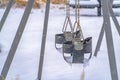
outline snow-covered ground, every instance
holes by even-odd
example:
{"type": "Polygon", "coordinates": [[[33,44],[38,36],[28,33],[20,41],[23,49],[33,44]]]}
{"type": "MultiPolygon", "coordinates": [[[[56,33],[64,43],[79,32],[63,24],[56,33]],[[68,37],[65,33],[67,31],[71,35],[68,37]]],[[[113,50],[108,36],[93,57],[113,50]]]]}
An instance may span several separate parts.
{"type": "MultiPolygon", "coordinates": [[[[39,61],[40,50],[41,45],[41,41],[43,26],[44,17],[44,13],[45,11],[43,6],[41,9],[33,9],[31,13],[25,29],[19,45],[14,58],[11,66],[6,80],[15,80],[16,77],[19,77],[19,80],[35,80],[37,77],[39,61]]],[[[61,33],[61,32],[65,17],[65,9],[61,9],[57,8],[60,6],[56,6],[52,5],[50,10],[50,14],[48,27],[47,42],[46,46],[44,62],[43,75],[42,80],[80,80],[80,76],[82,71],[82,64],[76,64],[71,66],[65,62],[61,54],[57,51],[56,50],[54,46],[55,42],[54,40],[55,34],[61,33]]],[[[2,50],[0,54],[0,73],[1,71],[3,66],[10,48],[16,32],[22,16],[24,9],[20,9],[12,8],[3,28],[0,34],[0,43],[2,50]]],[[[89,63],[89,64],[85,69],[85,80],[111,80],[110,72],[109,67],[108,55],[107,51],[105,38],[104,38],[97,58],[93,57],[92,58],[89,63]]],[[[101,17],[96,16],[97,14],[97,10],[95,9],[81,9],[81,15],[80,20],[81,18],[81,24],[84,35],[84,37],[87,37],[92,36],[93,38],[93,53],[95,48],[100,31],[103,22],[103,18],[101,17]]],[[[116,29],[115,28],[113,21],[112,24],[112,30],[113,34],[115,51],[116,57],[117,65],[119,76],[120,78],[120,62],[119,64],[120,58],[120,53],[119,55],[120,50],[119,48],[120,42],[120,38],[116,29]]],[[[72,9],[71,12],[71,18],[74,23],[74,9],[72,9]]],[[[0,9],[0,19],[1,19],[4,12],[4,9],[0,9]]],[[[120,9],[116,9],[115,12],[118,15],[120,15],[120,9]]],[[[120,17],[118,16],[117,18],[120,23],[120,17]]]]}

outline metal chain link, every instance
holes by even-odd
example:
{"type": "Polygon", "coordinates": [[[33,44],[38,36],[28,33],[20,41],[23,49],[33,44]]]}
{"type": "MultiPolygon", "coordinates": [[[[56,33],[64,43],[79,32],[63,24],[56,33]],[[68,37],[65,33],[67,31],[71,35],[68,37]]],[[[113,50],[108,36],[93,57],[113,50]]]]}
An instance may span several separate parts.
{"type": "Polygon", "coordinates": [[[66,16],[69,17],[70,17],[70,9],[69,5],[70,1],[68,0],[66,2],[66,16]]]}
{"type": "Polygon", "coordinates": [[[66,16],[62,30],[62,32],[66,32],[67,26],[69,22],[70,27],[72,33],[73,32],[72,23],[70,17],[70,6],[69,5],[70,1],[68,0],[66,2],[66,16]]]}
{"type": "Polygon", "coordinates": [[[80,0],[75,0],[75,21],[73,31],[75,30],[75,27],[77,32],[77,29],[80,30],[81,36],[80,37],[83,41],[84,39],[84,38],[80,24],[80,0]]]}

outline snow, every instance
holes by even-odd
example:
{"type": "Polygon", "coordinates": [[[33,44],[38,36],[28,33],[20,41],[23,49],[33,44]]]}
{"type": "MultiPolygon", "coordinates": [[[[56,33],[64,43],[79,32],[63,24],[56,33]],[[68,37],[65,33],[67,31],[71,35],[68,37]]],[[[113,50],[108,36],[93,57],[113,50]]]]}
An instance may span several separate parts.
{"type": "MultiPolygon", "coordinates": [[[[8,74],[6,80],[13,80],[17,77],[21,80],[35,80],[37,77],[38,70],[39,60],[40,51],[43,26],[44,18],[44,13],[45,11],[43,6],[41,9],[33,9],[30,16],[25,29],[22,37],[18,47],[14,58],[8,74]]],[[[80,80],[80,76],[83,68],[81,64],[75,64],[71,66],[65,62],[62,56],[55,48],[54,43],[55,45],[54,40],[55,34],[61,33],[61,32],[65,17],[65,10],[63,9],[59,9],[59,5],[52,5],[50,10],[50,14],[48,27],[47,40],[45,52],[44,64],[43,71],[42,80],[80,80]]],[[[0,73],[1,71],[13,40],[24,11],[24,9],[12,8],[3,28],[0,34],[0,42],[2,50],[2,53],[0,53],[0,73]]],[[[102,42],[101,48],[96,59],[94,56],[90,61],[88,65],[85,69],[85,80],[111,80],[109,65],[108,56],[105,37],[104,38],[102,42]]],[[[93,38],[93,53],[95,49],[95,48],[98,38],[103,21],[103,18],[101,17],[96,16],[96,10],[94,9],[81,9],[81,15],[80,20],[81,18],[81,24],[84,35],[86,37],[92,36],[93,38]]],[[[120,78],[120,62],[119,64],[120,58],[120,53],[119,55],[120,50],[119,48],[120,42],[120,38],[116,29],[115,28],[113,21],[111,24],[112,26],[112,30],[113,34],[115,51],[116,57],[117,65],[119,76],[120,78]]],[[[74,21],[74,9],[71,9],[71,17],[73,23],[74,21]]],[[[0,17],[1,19],[3,14],[4,10],[5,9],[0,9],[0,17]]],[[[114,9],[115,13],[118,15],[120,14],[120,10],[118,9],[114,9]]],[[[117,18],[120,23],[120,17],[117,17],[117,18]]]]}

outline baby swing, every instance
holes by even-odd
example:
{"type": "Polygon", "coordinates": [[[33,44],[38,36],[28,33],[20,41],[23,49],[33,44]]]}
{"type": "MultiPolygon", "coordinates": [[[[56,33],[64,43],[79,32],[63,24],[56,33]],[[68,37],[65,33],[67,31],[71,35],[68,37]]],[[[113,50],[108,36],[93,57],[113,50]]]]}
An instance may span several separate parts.
{"type": "Polygon", "coordinates": [[[55,46],[57,50],[61,49],[63,54],[63,57],[66,62],[71,64],[74,63],[84,63],[84,61],[89,61],[92,55],[92,37],[89,37],[84,39],[82,31],[80,24],[80,13],[79,0],[75,0],[75,6],[76,4],[75,11],[75,20],[74,25],[72,28],[72,23],[70,17],[70,8],[68,4],[69,4],[69,1],[67,1],[66,6],[66,16],[62,31],[64,33],[58,34],[56,34],[55,37],[55,46]],[[69,22],[70,27],[70,31],[67,31],[68,24],[69,22]],[[59,44],[63,46],[59,47],[56,45],[59,44]],[[85,56],[86,54],[90,56],[86,58],[85,56]]]}

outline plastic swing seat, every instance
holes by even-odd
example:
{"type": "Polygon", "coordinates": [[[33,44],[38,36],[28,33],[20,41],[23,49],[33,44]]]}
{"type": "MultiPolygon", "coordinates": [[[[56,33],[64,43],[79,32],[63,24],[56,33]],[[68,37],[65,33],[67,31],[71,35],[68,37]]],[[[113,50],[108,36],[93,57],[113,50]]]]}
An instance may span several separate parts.
{"type": "Polygon", "coordinates": [[[59,44],[59,45],[62,44],[67,41],[72,41],[73,37],[73,33],[69,32],[67,32],[60,34],[56,34],[55,37],[55,45],[56,49],[60,49],[61,47],[56,46],[59,44]]]}
{"type": "Polygon", "coordinates": [[[73,50],[73,46],[72,41],[66,41],[68,42],[64,42],[62,48],[63,46],[63,53],[70,54],[72,54],[73,50]]]}
{"type": "Polygon", "coordinates": [[[92,55],[92,37],[90,37],[86,38],[83,42],[83,46],[80,44],[79,46],[78,43],[76,47],[75,43],[74,45],[72,41],[68,41],[63,43],[63,56],[66,62],[70,63],[84,63],[84,59],[85,59],[84,55],[87,54],[89,54],[89,58],[87,59],[90,59],[92,55]],[[71,61],[67,61],[67,58],[69,57],[65,56],[65,54],[70,54],[71,56],[70,55],[69,59],[72,58],[72,61],[70,62],[71,61]]]}
{"type": "Polygon", "coordinates": [[[55,37],[55,43],[58,44],[63,44],[63,42],[65,42],[64,34],[56,34],[55,37]]]}
{"type": "Polygon", "coordinates": [[[57,45],[61,45],[65,42],[68,41],[72,41],[75,34],[77,36],[75,37],[80,36],[80,31],[77,31],[73,33],[69,32],[65,32],[60,34],[56,34],[55,37],[55,47],[56,49],[60,49],[62,48],[57,46],[57,45]]]}
{"type": "Polygon", "coordinates": [[[89,37],[85,39],[83,47],[84,47],[83,50],[83,51],[85,54],[90,53],[92,53],[92,37],[89,37]]]}
{"type": "Polygon", "coordinates": [[[67,41],[72,41],[74,37],[74,33],[72,32],[73,28],[72,27],[72,23],[70,17],[70,6],[68,5],[69,1],[66,1],[66,17],[63,25],[62,32],[64,32],[60,34],[56,34],[55,37],[55,48],[58,50],[62,50],[62,44],[67,41]],[[67,31],[68,25],[70,26],[70,31],[67,31]]]}
{"type": "Polygon", "coordinates": [[[76,53],[75,51],[73,54],[72,64],[73,63],[84,63],[84,57],[85,59],[84,54],[82,51],[80,51],[76,53]]]}

